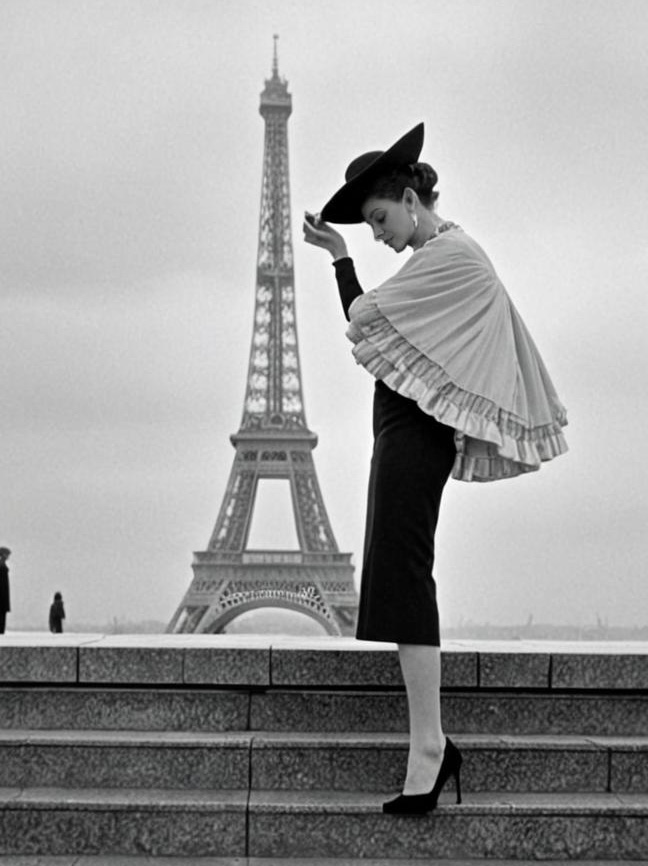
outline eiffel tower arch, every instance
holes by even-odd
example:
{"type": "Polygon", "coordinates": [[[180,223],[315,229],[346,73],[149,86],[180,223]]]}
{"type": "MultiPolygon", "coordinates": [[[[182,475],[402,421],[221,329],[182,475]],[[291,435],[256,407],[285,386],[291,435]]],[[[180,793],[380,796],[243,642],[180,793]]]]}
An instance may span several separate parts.
{"type": "Polygon", "coordinates": [[[290,206],[287,123],[293,104],[284,79],[279,78],[276,38],[272,74],[261,94],[260,112],[265,122],[265,135],[254,320],[242,421],[238,432],[230,437],[236,452],[228,484],[207,550],[193,554],[193,579],[166,631],[174,633],[221,633],[230,621],[248,610],[269,607],[298,611],[319,623],[329,635],[354,634],[357,604],[350,553],[339,552],[321,492],[312,455],[318,437],[306,426],[295,311],[295,293],[290,206]],[[259,483],[263,479],[285,479],[289,484],[298,545],[296,550],[250,550],[248,543],[259,483]]]}

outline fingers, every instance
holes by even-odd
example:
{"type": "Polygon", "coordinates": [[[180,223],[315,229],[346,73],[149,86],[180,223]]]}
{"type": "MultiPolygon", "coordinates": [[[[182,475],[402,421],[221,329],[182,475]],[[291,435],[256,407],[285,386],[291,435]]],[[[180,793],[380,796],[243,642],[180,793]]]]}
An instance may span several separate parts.
{"type": "Polygon", "coordinates": [[[313,228],[313,226],[305,220],[303,222],[303,228],[304,240],[309,243],[317,243],[318,241],[319,232],[313,228]]]}
{"type": "Polygon", "coordinates": [[[314,244],[321,243],[328,238],[329,227],[324,223],[319,220],[317,216],[306,213],[303,222],[304,239],[309,242],[314,244]]]}
{"type": "Polygon", "coordinates": [[[307,211],[305,211],[303,223],[305,231],[308,229],[308,231],[315,234],[319,234],[320,237],[325,237],[331,234],[333,230],[329,225],[322,220],[320,214],[313,214],[307,211]]]}
{"type": "Polygon", "coordinates": [[[304,241],[310,244],[324,249],[331,253],[335,258],[342,254],[346,255],[346,246],[342,237],[332,226],[322,220],[320,214],[312,214],[306,211],[304,215],[303,225],[304,241]],[[338,252],[344,249],[344,253],[338,252]]]}
{"type": "Polygon", "coordinates": [[[310,244],[317,245],[321,245],[321,239],[311,228],[304,224],[303,238],[305,242],[310,244]]]}
{"type": "Polygon", "coordinates": [[[323,240],[328,238],[329,240],[337,234],[333,228],[328,224],[320,220],[316,222],[304,218],[303,225],[304,234],[313,237],[318,237],[323,240]]]}

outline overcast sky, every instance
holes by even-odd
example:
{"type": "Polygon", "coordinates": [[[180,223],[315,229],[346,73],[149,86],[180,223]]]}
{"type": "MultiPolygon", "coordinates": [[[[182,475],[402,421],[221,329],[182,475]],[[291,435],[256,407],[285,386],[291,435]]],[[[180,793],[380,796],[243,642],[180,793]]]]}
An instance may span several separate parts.
{"type": "MultiPolygon", "coordinates": [[[[346,164],[362,151],[385,148],[421,119],[427,124],[423,156],[440,174],[439,214],[461,225],[486,248],[543,355],[569,416],[569,453],[527,477],[484,485],[449,482],[438,532],[437,579],[444,623],[468,619],[505,624],[527,620],[584,623],[607,617],[611,624],[641,625],[648,621],[646,467],[648,325],[648,4],[643,0],[398,0],[329,0],[325,3],[252,0],[2,0],[0,27],[0,543],[12,548],[13,623],[44,623],[52,594],[59,589],[68,605],[69,624],[124,619],[170,619],[190,581],[192,552],[206,548],[235,454],[228,437],[240,424],[252,322],[264,127],[258,97],[271,72],[273,33],[279,33],[279,66],[294,98],[289,130],[298,323],[308,425],[320,436],[315,463],[340,550],[353,552],[359,570],[371,436],[372,379],[353,363],[327,255],[301,242],[301,212],[319,209],[341,182],[346,164]]],[[[381,281],[405,261],[373,243],[368,227],[356,226],[345,232],[365,289],[381,281]]]]}

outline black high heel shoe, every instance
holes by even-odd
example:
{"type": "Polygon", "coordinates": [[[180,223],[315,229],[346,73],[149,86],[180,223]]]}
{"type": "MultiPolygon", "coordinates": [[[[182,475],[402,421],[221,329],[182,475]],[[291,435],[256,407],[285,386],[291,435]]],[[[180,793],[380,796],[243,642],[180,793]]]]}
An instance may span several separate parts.
{"type": "Polygon", "coordinates": [[[457,804],[461,804],[460,770],[463,759],[461,753],[450,739],[446,737],[446,743],[443,758],[435,784],[431,791],[425,794],[417,795],[401,795],[383,804],[383,812],[390,814],[424,814],[436,808],[440,793],[450,776],[454,776],[456,784],[457,804]]]}

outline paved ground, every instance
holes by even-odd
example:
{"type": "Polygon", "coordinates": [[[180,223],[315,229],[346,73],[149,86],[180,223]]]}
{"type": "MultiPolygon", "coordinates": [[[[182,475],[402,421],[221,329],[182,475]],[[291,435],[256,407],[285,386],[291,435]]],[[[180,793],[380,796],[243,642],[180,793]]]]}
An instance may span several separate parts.
{"type": "MultiPolygon", "coordinates": [[[[359,641],[352,637],[312,637],[281,635],[209,635],[141,634],[67,633],[56,635],[42,631],[9,631],[0,636],[0,646],[33,646],[37,647],[54,646],[77,647],[93,645],[128,647],[189,648],[204,646],[220,646],[230,648],[276,648],[313,649],[334,647],[341,650],[384,650],[396,644],[359,641]]],[[[494,641],[463,639],[443,640],[443,649],[448,650],[502,653],[507,652],[602,654],[648,654],[648,641],[572,641],[526,640],[494,641]]]]}

